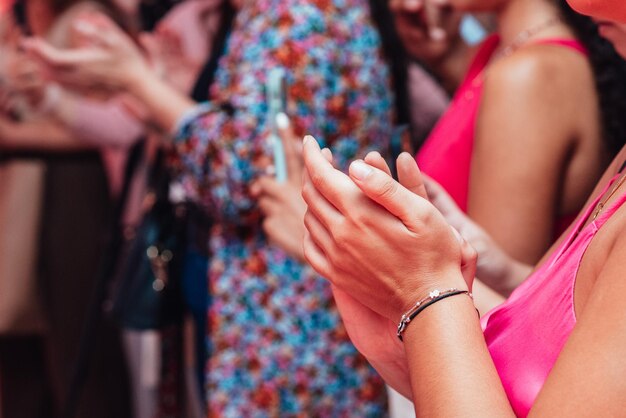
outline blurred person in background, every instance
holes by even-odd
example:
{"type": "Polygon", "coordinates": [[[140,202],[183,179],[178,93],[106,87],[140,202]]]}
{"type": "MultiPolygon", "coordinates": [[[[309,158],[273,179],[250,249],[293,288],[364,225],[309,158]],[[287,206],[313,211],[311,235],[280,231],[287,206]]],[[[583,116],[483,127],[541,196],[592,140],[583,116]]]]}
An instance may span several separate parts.
{"type": "MultiPolygon", "coordinates": [[[[126,151],[143,133],[143,125],[115,99],[103,102],[87,92],[72,93],[46,80],[37,64],[19,50],[17,38],[12,46],[8,64],[10,81],[1,88],[6,99],[0,121],[0,147],[4,158],[33,158],[45,164],[44,170],[37,268],[45,327],[42,337],[23,339],[8,337],[2,339],[2,410],[8,416],[25,417],[34,416],[53,417],[60,413],[66,401],[87,309],[92,299],[98,267],[108,231],[111,227],[114,196],[119,190],[126,151]]],[[[130,396],[125,363],[117,330],[109,323],[103,323],[98,330],[99,342],[94,354],[89,376],[85,382],[78,415],[91,417],[130,416],[130,396]]],[[[6,15],[24,33],[39,36],[62,48],[77,44],[70,27],[75,17],[86,10],[111,13],[123,21],[112,5],[105,2],[60,2],[29,0],[16,4],[14,15],[6,15]]]]}
{"type": "MultiPolygon", "coordinates": [[[[305,242],[307,258],[337,286],[335,296],[353,341],[389,382],[415,401],[417,415],[556,416],[622,415],[623,407],[623,364],[624,334],[619,326],[625,315],[620,291],[624,286],[623,263],[626,246],[623,233],[626,223],[624,182],[626,150],[623,146],[603,175],[574,224],[547,253],[527,280],[503,303],[478,321],[471,298],[442,290],[452,287],[471,290],[474,278],[476,254],[458,234],[453,234],[441,215],[426,200],[441,194],[424,182],[410,155],[401,156],[401,185],[392,180],[383,161],[372,155],[350,166],[350,179],[332,168],[330,152],[321,153],[313,138],[304,143],[304,154],[309,176],[303,188],[309,208],[306,221],[310,233],[305,242]],[[428,304],[406,328],[393,325],[421,297],[428,304]]],[[[626,36],[626,6],[622,1],[570,1],[584,13],[596,13],[603,34],[622,52],[626,36]]]]}
{"type": "MultiPolygon", "coordinates": [[[[567,227],[588,196],[594,183],[610,159],[621,146],[626,131],[623,118],[616,116],[625,109],[618,92],[626,91],[626,84],[622,76],[625,63],[599,34],[591,19],[573,13],[565,1],[475,1],[415,2],[392,0],[391,7],[394,12],[399,33],[409,53],[421,59],[439,73],[447,86],[459,85],[451,105],[416,156],[421,170],[443,186],[461,209],[488,231],[513,259],[532,264],[567,227]],[[491,12],[496,16],[497,32],[475,48],[468,48],[458,35],[459,12],[491,12]]],[[[478,275],[500,293],[507,294],[519,283],[493,282],[478,275]]]]}
{"type": "MultiPolygon", "coordinates": [[[[273,168],[272,150],[267,138],[275,122],[281,132],[316,132],[338,153],[340,165],[371,149],[386,150],[394,121],[390,74],[383,60],[379,36],[371,20],[369,4],[361,0],[327,3],[273,0],[265,2],[246,1],[241,4],[210,88],[209,103],[199,106],[158,79],[129,38],[113,27],[108,31],[80,28],[95,46],[65,53],[38,41],[29,42],[28,49],[48,63],[56,79],[68,85],[95,83],[115,87],[130,94],[146,108],[150,120],[164,130],[174,132],[172,161],[188,194],[203,204],[215,221],[208,240],[212,254],[209,267],[208,358],[206,372],[209,414],[267,416],[279,414],[310,413],[326,417],[347,414],[378,416],[386,414],[385,390],[375,373],[356,354],[341,326],[327,285],[308,268],[269,241],[262,229],[263,216],[249,186],[273,168]],[[269,120],[264,88],[269,69],[285,69],[289,119],[269,120]]],[[[291,168],[287,187],[299,190],[297,173],[291,168]]],[[[292,152],[291,143],[285,141],[286,152],[292,152]]]]}

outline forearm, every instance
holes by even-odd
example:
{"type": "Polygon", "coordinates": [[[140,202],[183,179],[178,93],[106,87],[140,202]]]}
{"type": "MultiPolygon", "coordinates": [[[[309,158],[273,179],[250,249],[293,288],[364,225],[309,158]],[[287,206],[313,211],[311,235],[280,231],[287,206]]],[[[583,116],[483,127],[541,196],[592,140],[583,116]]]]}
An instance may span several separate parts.
{"type": "Polygon", "coordinates": [[[438,302],[427,308],[410,323],[404,335],[404,342],[410,371],[413,396],[417,416],[505,417],[514,415],[486,346],[475,309],[471,299],[464,295],[457,295],[438,302]]]}
{"type": "Polygon", "coordinates": [[[178,91],[159,78],[153,71],[143,71],[143,72],[131,75],[127,81],[127,86],[128,90],[138,101],[144,105],[152,122],[165,132],[172,132],[183,116],[197,105],[194,101],[178,91]]]}
{"type": "Polygon", "coordinates": [[[476,275],[484,285],[488,286],[492,290],[504,297],[508,297],[532,272],[534,266],[518,261],[511,257],[499,248],[492,248],[489,253],[479,251],[479,257],[476,275]]]}
{"type": "Polygon", "coordinates": [[[71,93],[65,90],[61,90],[56,105],[49,111],[78,139],[94,146],[130,147],[144,132],[144,126],[142,122],[128,112],[120,101],[115,98],[104,101],[84,98],[71,93]]]}
{"type": "Polygon", "coordinates": [[[68,151],[90,149],[92,147],[74,137],[68,129],[56,121],[50,120],[43,120],[31,122],[12,124],[10,128],[6,132],[0,133],[0,149],[14,151],[68,151]]]}

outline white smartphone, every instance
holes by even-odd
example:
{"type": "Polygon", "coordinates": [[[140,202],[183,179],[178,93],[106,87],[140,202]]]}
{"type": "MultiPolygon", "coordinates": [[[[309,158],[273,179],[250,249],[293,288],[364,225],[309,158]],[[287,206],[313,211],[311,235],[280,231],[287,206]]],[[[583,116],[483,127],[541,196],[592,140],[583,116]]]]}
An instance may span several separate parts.
{"type": "Polygon", "coordinates": [[[286,90],[285,71],[281,68],[274,68],[269,71],[267,75],[266,88],[266,101],[268,108],[268,121],[270,125],[270,135],[269,140],[273,151],[273,155],[276,181],[280,182],[286,182],[288,177],[284,147],[282,141],[278,133],[278,128],[276,122],[276,117],[280,112],[286,113],[286,90]]]}

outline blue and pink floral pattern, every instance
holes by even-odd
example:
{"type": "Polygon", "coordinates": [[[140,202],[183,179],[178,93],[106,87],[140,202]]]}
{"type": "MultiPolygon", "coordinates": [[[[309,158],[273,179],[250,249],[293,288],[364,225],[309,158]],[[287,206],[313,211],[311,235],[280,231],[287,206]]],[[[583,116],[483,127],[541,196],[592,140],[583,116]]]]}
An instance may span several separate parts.
{"type": "Polygon", "coordinates": [[[210,306],[207,339],[210,355],[207,365],[207,397],[210,416],[243,417],[308,416],[333,417],[378,417],[386,415],[386,395],[382,381],[351,344],[333,302],[329,284],[304,265],[290,258],[280,249],[269,244],[261,229],[261,215],[249,191],[250,182],[264,173],[271,160],[264,86],[268,69],[279,67],[287,69],[288,112],[298,135],[309,133],[331,148],[338,166],[345,170],[349,161],[371,150],[385,151],[392,131],[393,105],[389,70],[383,61],[379,37],[371,21],[367,0],[246,0],[238,16],[211,90],[211,104],[198,106],[179,124],[172,163],[188,194],[203,204],[216,221],[210,236],[211,261],[209,271],[210,306]]]}

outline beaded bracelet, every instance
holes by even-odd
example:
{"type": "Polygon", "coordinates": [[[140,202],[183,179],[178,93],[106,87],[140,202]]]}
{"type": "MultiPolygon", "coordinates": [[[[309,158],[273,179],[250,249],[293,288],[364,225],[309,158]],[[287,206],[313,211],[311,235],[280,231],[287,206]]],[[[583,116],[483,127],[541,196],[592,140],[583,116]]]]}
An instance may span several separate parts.
{"type": "Polygon", "coordinates": [[[436,289],[430,292],[428,296],[418,301],[410,310],[403,314],[397,328],[397,335],[400,341],[404,341],[402,335],[411,321],[422,311],[429,306],[439,301],[449,297],[461,294],[467,294],[473,301],[473,294],[466,290],[459,290],[454,288],[442,291],[436,289]]]}

